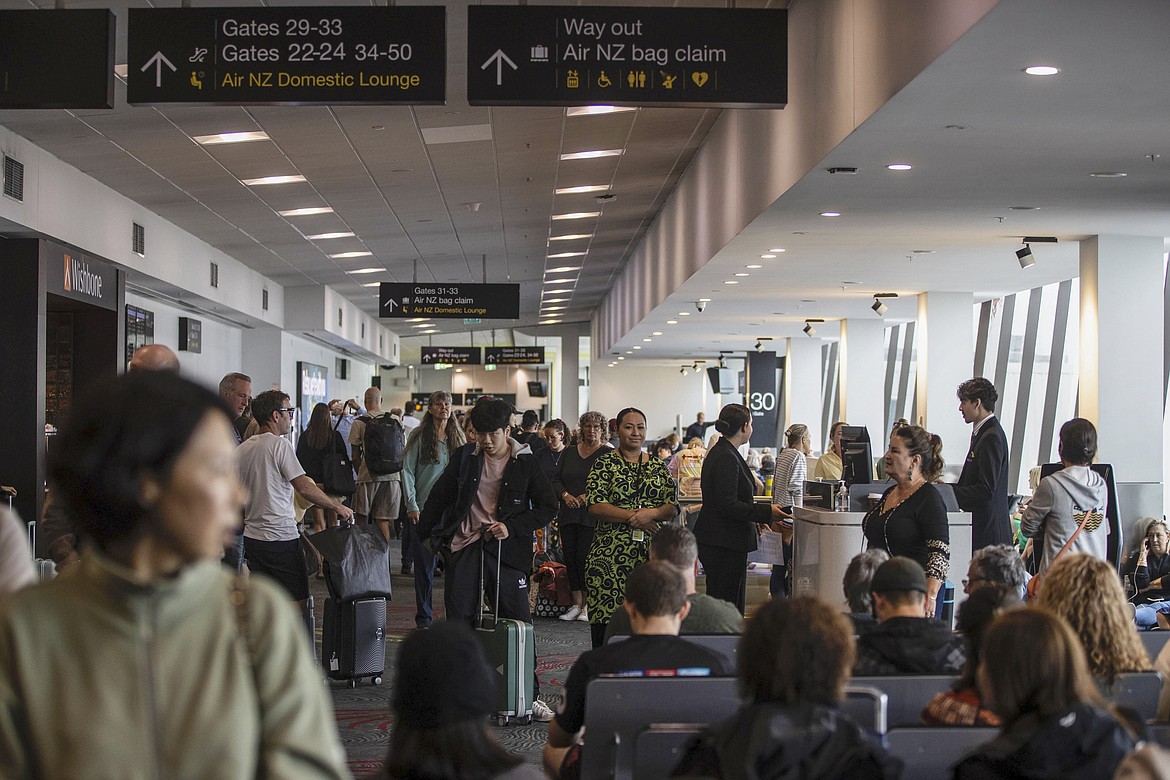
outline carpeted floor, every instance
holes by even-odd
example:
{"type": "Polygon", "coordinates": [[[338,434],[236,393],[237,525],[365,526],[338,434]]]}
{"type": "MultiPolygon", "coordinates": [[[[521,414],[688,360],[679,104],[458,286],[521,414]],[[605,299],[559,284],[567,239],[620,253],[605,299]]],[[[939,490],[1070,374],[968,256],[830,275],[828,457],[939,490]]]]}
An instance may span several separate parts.
{"type": "MultiPolygon", "coordinates": [[[[400,559],[398,540],[393,540],[391,552],[394,597],[388,604],[387,654],[383,685],[373,687],[367,679],[352,690],[344,681],[329,681],[341,739],[347,753],[349,766],[355,777],[373,777],[380,770],[388,742],[388,732],[394,721],[390,703],[398,645],[414,628],[415,603],[412,577],[399,575],[400,559]]],[[[552,618],[534,618],[534,630],[541,688],[540,697],[555,709],[569,668],[579,655],[590,646],[589,625],[582,622],[565,622],[552,618]]],[[[496,726],[493,721],[492,727],[507,748],[523,756],[529,763],[538,766],[548,724],[496,726]]],[[[311,580],[311,587],[316,606],[318,646],[326,591],[322,580],[311,580]]],[[[442,581],[436,578],[434,599],[436,618],[442,616],[442,581]]]]}

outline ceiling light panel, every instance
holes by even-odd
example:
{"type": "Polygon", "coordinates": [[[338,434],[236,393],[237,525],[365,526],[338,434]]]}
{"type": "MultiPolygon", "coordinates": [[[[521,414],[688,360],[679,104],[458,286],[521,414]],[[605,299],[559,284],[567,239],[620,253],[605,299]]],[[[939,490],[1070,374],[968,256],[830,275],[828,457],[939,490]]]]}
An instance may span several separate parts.
{"type": "Polygon", "coordinates": [[[387,269],[375,267],[358,269],[349,271],[349,273],[354,274],[365,274],[383,272],[387,269]]]}
{"type": "Polygon", "coordinates": [[[581,267],[579,266],[563,266],[559,267],[546,269],[545,273],[548,274],[565,273],[579,271],[581,267]]]}
{"type": "Polygon", "coordinates": [[[209,135],[194,136],[192,140],[201,145],[212,145],[262,141],[269,140],[268,136],[265,132],[259,131],[250,131],[246,132],[234,132],[209,135]]]}
{"type": "Polygon", "coordinates": [[[569,153],[560,155],[560,160],[565,161],[591,159],[620,156],[624,153],[624,149],[610,149],[606,150],[597,150],[569,153]]]}
{"type": "MultiPolygon", "coordinates": [[[[564,252],[547,255],[548,259],[561,259],[575,257],[585,256],[587,252],[581,251],[577,251],[575,252],[564,252]]],[[[573,270],[578,270],[574,268],[573,270]]]]}
{"type": "Polygon", "coordinates": [[[241,180],[244,185],[249,186],[259,186],[274,185],[296,183],[301,183],[306,181],[304,175],[280,175],[241,180]]]}
{"type": "Polygon", "coordinates": [[[609,185],[583,185],[555,189],[555,195],[580,194],[599,192],[603,192],[609,189],[609,185]]]}
{"type": "Polygon", "coordinates": [[[598,115],[636,111],[636,107],[598,105],[589,106],[571,107],[566,109],[566,116],[570,117],[598,115]]]}
{"type": "Polygon", "coordinates": [[[549,241],[576,240],[593,238],[593,234],[566,234],[568,235],[552,236],[549,237],[549,241]]]}
{"type": "Polygon", "coordinates": [[[572,213],[567,213],[554,215],[550,218],[553,220],[570,220],[591,218],[600,216],[600,212],[574,212],[572,213]]]}
{"type": "Polygon", "coordinates": [[[331,232],[327,233],[308,235],[304,237],[309,240],[326,240],[333,239],[354,237],[356,235],[352,232],[331,232]]]}
{"type": "Polygon", "coordinates": [[[284,217],[295,217],[316,215],[333,213],[335,211],[330,207],[310,207],[279,211],[278,214],[284,217]]]}
{"type": "Polygon", "coordinates": [[[349,251],[351,252],[346,252],[331,254],[327,255],[332,259],[348,259],[372,256],[373,253],[369,251],[349,251]]]}

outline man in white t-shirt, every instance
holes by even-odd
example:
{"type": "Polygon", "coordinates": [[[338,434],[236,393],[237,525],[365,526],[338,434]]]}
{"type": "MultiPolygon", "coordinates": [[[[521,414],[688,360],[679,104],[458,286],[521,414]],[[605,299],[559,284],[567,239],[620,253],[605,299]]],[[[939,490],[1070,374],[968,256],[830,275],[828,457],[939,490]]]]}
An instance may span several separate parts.
{"type": "Polygon", "coordinates": [[[291,430],[296,409],[291,406],[289,396],[278,390],[271,390],[256,396],[252,402],[253,415],[261,430],[238,447],[235,453],[236,472],[247,493],[243,536],[246,561],[251,572],[265,574],[282,584],[303,609],[309,597],[309,583],[300,548],[293,495],[294,491],[307,501],[333,511],[346,520],[352,518],[352,511],[320,490],[300,465],[292,445],[285,437],[291,430]]]}

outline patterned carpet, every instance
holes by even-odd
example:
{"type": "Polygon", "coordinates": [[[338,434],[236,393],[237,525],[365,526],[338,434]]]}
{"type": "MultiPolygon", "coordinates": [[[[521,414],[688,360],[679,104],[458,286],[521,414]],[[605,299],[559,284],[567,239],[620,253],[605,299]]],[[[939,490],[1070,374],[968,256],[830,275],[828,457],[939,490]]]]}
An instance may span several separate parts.
{"type": "MultiPolygon", "coordinates": [[[[412,577],[399,575],[400,555],[397,540],[391,542],[394,597],[388,604],[387,654],[382,686],[372,686],[367,679],[351,690],[345,682],[329,681],[341,739],[347,754],[349,767],[355,777],[374,777],[380,769],[388,744],[388,732],[394,721],[390,700],[397,651],[400,643],[414,628],[414,594],[412,577]]],[[[560,699],[560,692],[569,668],[579,655],[590,646],[589,625],[582,622],[565,622],[551,618],[535,618],[534,625],[541,692],[539,696],[555,709],[560,699]]],[[[505,747],[523,756],[531,764],[538,766],[548,724],[496,726],[491,724],[505,747]]],[[[326,592],[323,580],[311,580],[311,587],[316,606],[318,649],[326,592]]],[[[442,616],[442,581],[436,578],[434,599],[436,619],[442,616]]]]}

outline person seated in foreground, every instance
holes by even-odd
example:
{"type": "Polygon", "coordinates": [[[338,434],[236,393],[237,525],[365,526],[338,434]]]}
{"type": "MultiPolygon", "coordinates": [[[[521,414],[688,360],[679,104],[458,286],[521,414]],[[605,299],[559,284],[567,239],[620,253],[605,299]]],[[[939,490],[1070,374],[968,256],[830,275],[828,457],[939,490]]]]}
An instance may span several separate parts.
{"type": "Polygon", "coordinates": [[[997,618],[986,632],[978,675],[979,685],[991,710],[1002,720],[1003,728],[995,738],[974,750],[954,767],[954,780],[979,780],[994,778],[1063,778],[1067,780],[1095,780],[1112,777],[1121,760],[1134,749],[1145,728],[1120,720],[1116,711],[1103,699],[1091,675],[1077,636],[1064,620],[1045,609],[1027,608],[1008,611],[997,618]]]}
{"type": "Polygon", "coordinates": [[[1001,585],[988,585],[979,588],[961,605],[957,622],[958,630],[965,640],[966,659],[961,676],[955,681],[950,690],[936,694],[922,711],[922,722],[929,726],[1000,726],[1000,719],[986,707],[979,691],[976,678],[984,634],[994,619],[1005,610],[1021,605],[1015,590],[1001,585]]]}
{"type": "Polygon", "coordinates": [[[742,696],[749,702],[724,722],[709,726],[687,746],[671,776],[715,778],[803,778],[807,780],[847,778],[895,778],[901,775],[901,761],[891,757],[855,723],[838,709],[856,650],[847,618],[813,596],[772,600],[763,605],[748,624],[740,644],[739,684],[742,696]]]}
{"type": "Polygon", "coordinates": [[[457,621],[439,621],[408,636],[399,649],[393,692],[395,722],[382,774],[390,780],[426,778],[493,780],[538,780],[544,775],[501,746],[485,719],[496,709],[496,677],[487,660],[481,644],[468,627],[457,621]]]}
{"type": "MultiPolygon", "coordinates": [[[[696,579],[699,565],[696,539],[691,531],[679,525],[668,524],[652,537],[649,550],[650,560],[664,561],[677,569],[683,575],[690,609],[680,628],[679,635],[740,634],[743,629],[743,619],[735,605],[729,602],[696,592],[696,579]]],[[[627,636],[632,633],[628,616],[625,610],[618,610],[611,619],[604,636],[604,642],[609,642],[612,636],[627,636]]]]}
{"type": "Polygon", "coordinates": [[[982,587],[1001,585],[1014,590],[1019,600],[1024,600],[1026,587],[1029,576],[1025,570],[1023,559],[1013,545],[1002,544],[986,546],[974,552],[970,561],[966,578],[963,582],[964,592],[969,595],[982,587]]]}
{"type": "Polygon", "coordinates": [[[961,670],[965,657],[961,637],[954,634],[941,622],[924,617],[927,590],[925,572],[915,560],[900,556],[894,557],[882,564],[874,575],[871,585],[874,609],[879,625],[860,637],[854,676],[909,674],[956,674],[961,670]]]}
{"type": "Polygon", "coordinates": [[[571,752],[584,725],[586,688],[589,681],[601,675],[614,674],[624,676],[727,676],[729,672],[719,654],[678,638],[679,627],[690,610],[683,574],[666,561],[650,561],[634,569],[628,577],[624,604],[634,635],[625,641],[600,646],[581,655],[568,672],[561,708],[550,723],[543,755],[543,766],[550,777],[560,777],[566,764],[579,760],[579,747],[571,752]]]}
{"type": "Polygon", "coordinates": [[[1079,638],[1091,674],[1103,685],[1112,686],[1119,674],[1149,670],[1152,666],[1144,646],[1133,624],[1133,612],[1127,601],[1116,570],[1107,562],[1090,555],[1078,553],[1062,556],[1045,574],[1036,605],[1049,610],[1065,620],[1079,638]]]}
{"type": "Polygon", "coordinates": [[[849,606],[848,618],[852,621],[853,635],[860,635],[876,626],[877,622],[873,612],[873,602],[871,592],[872,579],[877,570],[891,556],[882,548],[872,548],[857,555],[850,561],[843,578],[843,591],[849,606]]]}

